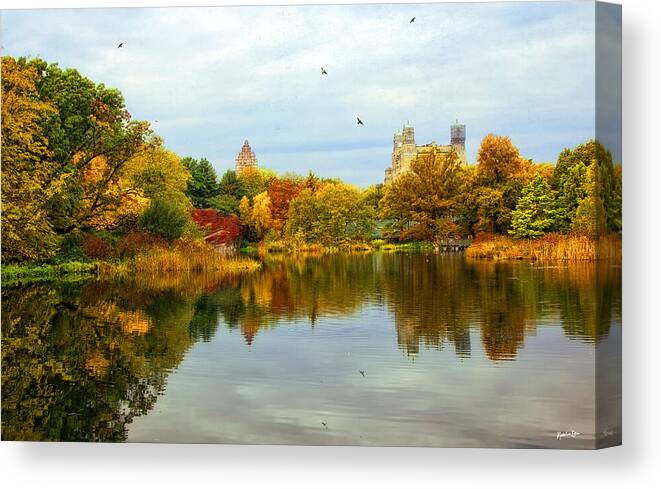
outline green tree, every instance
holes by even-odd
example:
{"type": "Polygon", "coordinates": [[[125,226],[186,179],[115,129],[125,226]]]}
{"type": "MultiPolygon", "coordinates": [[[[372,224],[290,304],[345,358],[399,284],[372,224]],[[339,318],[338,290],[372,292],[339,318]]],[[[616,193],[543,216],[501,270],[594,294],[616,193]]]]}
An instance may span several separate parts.
{"type": "Polygon", "coordinates": [[[556,212],[551,189],[543,176],[538,173],[532,181],[523,189],[521,197],[512,215],[512,229],[509,233],[519,238],[539,238],[552,229],[556,220],[556,212]]]}
{"type": "Polygon", "coordinates": [[[239,208],[240,200],[231,195],[221,193],[221,194],[217,196],[210,199],[209,200],[210,207],[217,210],[223,214],[228,215],[239,215],[239,208]]]}
{"type": "Polygon", "coordinates": [[[182,162],[189,172],[191,176],[188,182],[186,193],[195,208],[207,208],[212,207],[213,199],[220,195],[221,189],[215,170],[209,161],[205,157],[199,160],[189,157],[184,157],[182,162]]]}
{"type": "Polygon", "coordinates": [[[599,181],[601,176],[597,162],[595,161],[588,167],[583,188],[584,197],[580,201],[575,212],[570,229],[572,233],[596,237],[608,231],[607,212],[600,190],[602,186],[599,181]]]}
{"type": "Polygon", "coordinates": [[[230,196],[240,201],[241,197],[246,194],[238,177],[234,170],[227,170],[223,175],[220,180],[219,187],[220,185],[220,195],[225,195],[230,196]]]}
{"type": "Polygon", "coordinates": [[[141,227],[154,234],[162,237],[170,241],[177,239],[182,236],[188,222],[188,217],[185,211],[177,205],[162,199],[158,199],[153,201],[149,208],[145,211],[140,220],[141,227]]]}
{"type": "MultiPolygon", "coordinates": [[[[558,205],[559,211],[557,227],[559,231],[566,232],[572,230],[576,232],[577,227],[573,224],[577,216],[579,205],[589,196],[594,205],[603,207],[603,214],[604,224],[595,223],[600,233],[609,232],[620,232],[622,227],[622,208],[621,167],[616,168],[613,163],[611,153],[601,144],[595,140],[591,140],[572,149],[566,149],[562,151],[558,158],[551,181],[552,186],[558,193],[558,205]],[[591,175],[589,168],[594,165],[591,175]]],[[[581,219],[582,223],[578,228],[585,229],[585,221],[589,213],[584,204],[581,219]]]]}

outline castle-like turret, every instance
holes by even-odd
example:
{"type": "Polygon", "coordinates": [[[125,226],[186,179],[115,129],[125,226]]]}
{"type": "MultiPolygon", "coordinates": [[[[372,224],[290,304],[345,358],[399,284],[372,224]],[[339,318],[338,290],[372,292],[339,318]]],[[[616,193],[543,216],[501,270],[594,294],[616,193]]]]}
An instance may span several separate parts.
{"type": "Polygon", "coordinates": [[[461,162],[466,163],[465,137],[465,125],[459,124],[457,120],[455,124],[451,125],[450,144],[446,145],[440,145],[433,141],[429,144],[420,146],[416,145],[413,125],[407,121],[401,132],[396,132],[393,137],[393,150],[391,160],[391,166],[386,169],[385,174],[384,183],[388,184],[410,169],[411,162],[418,156],[433,152],[448,153],[453,150],[456,152],[461,162]]]}
{"type": "Polygon", "coordinates": [[[455,124],[451,125],[451,145],[456,146],[462,146],[465,150],[465,135],[466,127],[464,124],[460,124],[456,120],[455,124]]]}
{"type": "Polygon", "coordinates": [[[462,161],[466,162],[466,149],[465,145],[466,133],[466,126],[463,124],[459,124],[456,119],[455,124],[451,125],[451,145],[455,150],[459,156],[462,161]]]}
{"type": "Polygon", "coordinates": [[[248,168],[257,168],[257,161],[256,157],[249,144],[248,140],[245,140],[243,145],[236,159],[236,173],[238,174],[247,169],[248,168]]]}
{"type": "Polygon", "coordinates": [[[414,129],[412,123],[411,125],[409,121],[408,120],[406,124],[404,124],[402,133],[403,135],[403,144],[415,144],[414,129]]]}

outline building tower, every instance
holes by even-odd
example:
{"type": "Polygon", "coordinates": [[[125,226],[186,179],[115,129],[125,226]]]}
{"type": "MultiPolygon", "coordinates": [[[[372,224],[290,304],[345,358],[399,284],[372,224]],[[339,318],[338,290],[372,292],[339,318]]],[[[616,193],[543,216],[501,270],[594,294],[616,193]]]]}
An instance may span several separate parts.
{"type": "Polygon", "coordinates": [[[236,173],[238,174],[247,169],[248,168],[257,168],[257,161],[256,157],[249,144],[248,140],[245,140],[243,145],[236,159],[236,173]]]}
{"type": "Polygon", "coordinates": [[[463,163],[466,163],[466,151],[465,142],[466,126],[463,124],[459,124],[457,119],[454,124],[451,125],[451,145],[455,150],[463,163]]]}
{"type": "Polygon", "coordinates": [[[401,174],[409,169],[411,161],[417,156],[417,149],[415,141],[414,130],[413,125],[408,121],[403,127],[402,134],[402,141],[399,166],[397,174],[401,174]]]}

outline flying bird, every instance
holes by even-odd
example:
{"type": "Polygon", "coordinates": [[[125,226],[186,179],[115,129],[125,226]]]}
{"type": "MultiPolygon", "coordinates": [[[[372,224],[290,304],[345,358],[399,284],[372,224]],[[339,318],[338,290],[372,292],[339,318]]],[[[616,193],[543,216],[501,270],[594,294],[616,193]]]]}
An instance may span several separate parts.
{"type": "Polygon", "coordinates": [[[358,116],[357,119],[357,125],[364,125],[362,121],[358,116]]]}
{"type": "Polygon", "coordinates": [[[326,75],[327,75],[327,73],[325,69],[323,68],[325,67],[321,67],[321,74],[326,75]]]}
{"type": "Polygon", "coordinates": [[[320,423],[324,426],[323,427],[327,429],[327,423],[325,422],[320,423]]]}
{"type": "Polygon", "coordinates": [[[123,42],[122,42],[116,47],[118,48],[122,48],[123,46],[123,42]]]}
{"type": "Polygon", "coordinates": [[[413,17],[410,21],[410,23],[414,23],[416,18],[417,17],[413,17]]]}
{"type": "Polygon", "coordinates": [[[365,371],[361,370],[359,370],[359,372],[364,378],[365,376],[365,371]]]}

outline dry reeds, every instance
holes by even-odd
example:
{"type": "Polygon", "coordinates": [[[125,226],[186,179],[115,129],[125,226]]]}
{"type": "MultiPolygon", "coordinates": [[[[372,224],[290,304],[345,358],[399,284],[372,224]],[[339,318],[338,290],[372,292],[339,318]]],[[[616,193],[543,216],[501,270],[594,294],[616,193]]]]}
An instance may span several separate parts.
{"type": "Polygon", "coordinates": [[[535,261],[594,261],[603,259],[621,261],[621,235],[608,235],[595,238],[584,236],[550,234],[538,239],[518,239],[497,235],[484,235],[475,240],[466,251],[466,256],[470,258],[485,258],[497,260],[525,259],[535,261]]]}
{"type": "Polygon", "coordinates": [[[233,258],[225,256],[215,251],[212,246],[196,241],[179,241],[168,247],[154,247],[133,257],[127,264],[130,269],[136,271],[163,272],[194,272],[217,271],[228,273],[236,273],[258,269],[261,265],[258,261],[246,258],[233,258]]]}

